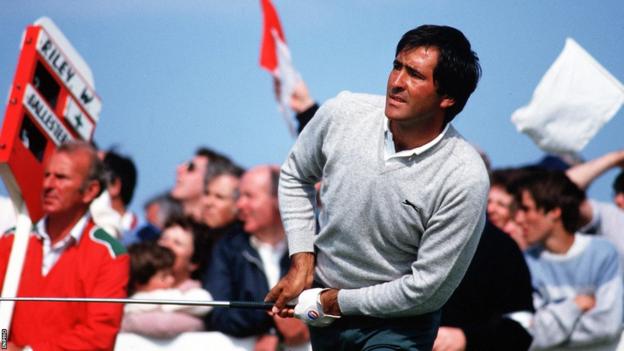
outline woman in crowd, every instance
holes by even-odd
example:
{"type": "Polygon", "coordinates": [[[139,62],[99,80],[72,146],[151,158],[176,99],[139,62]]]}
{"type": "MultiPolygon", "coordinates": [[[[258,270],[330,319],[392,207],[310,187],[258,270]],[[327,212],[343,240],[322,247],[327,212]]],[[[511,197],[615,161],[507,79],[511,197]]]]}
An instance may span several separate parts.
{"type": "MultiPolygon", "coordinates": [[[[174,252],[175,257],[172,269],[173,279],[173,288],[178,289],[183,293],[190,290],[201,289],[201,284],[197,279],[204,271],[211,245],[208,238],[206,226],[195,222],[187,218],[173,219],[166,224],[158,243],[174,252]]],[[[203,317],[181,311],[151,311],[138,314],[127,315],[124,319],[123,331],[135,333],[154,338],[172,338],[181,333],[204,330],[203,317]]]]}
{"type": "Polygon", "coordinates": [[[513,197],[506,189],[510,181],[517,175],[520,170],[508,168],[495,170],[491,173],[490,182],[490,190],[488,195],[487,214],[490,221],[498,228],[511,236],[522,250],[526,249],[527,244],[521,229],[513,219],[513,197]]]}

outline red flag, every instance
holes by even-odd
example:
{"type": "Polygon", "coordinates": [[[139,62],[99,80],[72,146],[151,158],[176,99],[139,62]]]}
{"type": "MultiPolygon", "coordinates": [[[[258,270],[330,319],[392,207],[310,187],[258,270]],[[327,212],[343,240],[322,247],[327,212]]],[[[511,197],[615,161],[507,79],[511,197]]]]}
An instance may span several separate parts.
{"type": "Polygon", "coordinates": [[[277,46],[275,39],[274,34],[285,43],[285,39],[277,13],[273,5],[270,0],[261,0],[261,5],[263,13],[263,17],[264,21],[263,26],[263,33],[260,58],[260,66],[269,71],[271,74],[276,75],[278,67],[278,62],[276,46],[277,46]]]}
{"type": "Polygon", "coordinates": [[[291,134],[296,135],[296,131],[292,119],[289,115],[288,110],[293,93],[296,85],[301,79],[299,74],[293,66],[289,49],[285,42],[285,38],[281,26],[276,10],[270,0],[261,0],[261,4],[264,18],[263,34],[260,57],[260,66],[270,72],[274,80],[274,87],[276,95],[280,108],[291,134]]]}

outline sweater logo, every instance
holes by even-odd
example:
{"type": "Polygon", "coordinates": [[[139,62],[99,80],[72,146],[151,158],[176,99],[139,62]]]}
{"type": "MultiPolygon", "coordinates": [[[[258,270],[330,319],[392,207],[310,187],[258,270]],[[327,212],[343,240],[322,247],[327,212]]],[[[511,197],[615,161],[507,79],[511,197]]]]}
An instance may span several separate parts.
{"type": "Polygon", "coordinates": [[[421,209],[411,202],[409,200],[405,199],[401,204],[407,206],[412,207],[416,212],[421,213],[421,209]]]}

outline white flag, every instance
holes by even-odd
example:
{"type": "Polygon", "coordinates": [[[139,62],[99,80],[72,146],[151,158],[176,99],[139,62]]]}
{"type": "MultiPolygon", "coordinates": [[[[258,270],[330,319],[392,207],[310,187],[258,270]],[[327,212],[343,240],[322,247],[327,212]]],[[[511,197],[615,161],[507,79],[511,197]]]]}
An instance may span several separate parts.
{"type": "Polygon", "coordinates": [[[272,74],[277,85],[275,88],[278,95],[279,108],[292,135],[296,137],[297,133],[291,116],[289,112],[290,100],[294,92],[295,86],[301,79],[299,74],[294,67],[289,49],[286,44],[284,35],[277,12],[270,0],[261,0],[264,21],[263,26],[263,35],[260,54],[260,65],[272,74]]]}
{"type": "Polygon", "coordinates": [[[624,102],[624,86],[577,43],[572,38],[567,38],[564,49],[540,81],[529,104],[515,111],[511,118],[517,129],[526,134],[544,151],[560,154],[576,153],[583,149],[600,128],[614,116],[624,102]]]}
{"type": "Polygon", "coordinates": [[[280,104],[283,110],[287,110],[290,105],[290,100],[293,94],[296,84],[302,79],[292,63],[291,55],[288,47],[274,31],[274,38],[277,46],[278,68],[278,75],[281,85],[280,104]]]}

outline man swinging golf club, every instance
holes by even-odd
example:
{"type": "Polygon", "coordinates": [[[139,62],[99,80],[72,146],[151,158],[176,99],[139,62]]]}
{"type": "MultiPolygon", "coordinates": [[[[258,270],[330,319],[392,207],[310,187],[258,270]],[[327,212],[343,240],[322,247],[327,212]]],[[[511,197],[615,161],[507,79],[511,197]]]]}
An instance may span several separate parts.
{"type": "Polygon", "coordinates": [[[464,35],[456,29],[445,26],[423,25],[404,34],[398,44],[392,68],[389,74],[386,97],[344,92],[324,104],[302,132],[281,169],[279,185],[279,202],[291,256],[291,269],[266,296],[266,301],[276,301],[272,312],[284,317],[296,315],[311,326],[311,340],[314,350],[390,349],[431,350],[440,319],[440,309],[463,277],[477,245],[483,226],[488,187],[488,175],[480,156],[459,134],[449,122],[461,111],[477,84],[480,74],[478,59],[464,35]],[[320,232],[315,236],[314,183],[322,181],[320,196],[323,206],[319,217],[320,232]],[[294,309],[285,306],[295,297],[300,301],[294,309]]]}

